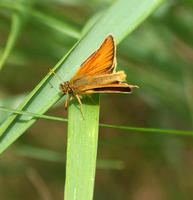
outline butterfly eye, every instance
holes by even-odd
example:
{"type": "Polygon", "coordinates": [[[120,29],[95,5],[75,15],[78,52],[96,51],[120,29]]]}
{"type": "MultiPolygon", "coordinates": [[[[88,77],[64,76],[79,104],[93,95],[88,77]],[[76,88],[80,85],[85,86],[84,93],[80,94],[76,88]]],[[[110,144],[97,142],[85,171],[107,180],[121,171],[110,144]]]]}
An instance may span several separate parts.
{"type": "Polygon", "coordinates": [[[60,84],[59,88],[62,94],[65,94],[67,90],[66,86],[64,85],[66,84],[60,84]]]}

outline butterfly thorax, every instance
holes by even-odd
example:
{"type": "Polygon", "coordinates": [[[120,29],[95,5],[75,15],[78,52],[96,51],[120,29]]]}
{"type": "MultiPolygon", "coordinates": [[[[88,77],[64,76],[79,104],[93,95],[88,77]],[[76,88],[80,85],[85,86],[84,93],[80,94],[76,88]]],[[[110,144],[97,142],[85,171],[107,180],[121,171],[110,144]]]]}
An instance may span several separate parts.
{"type": "Polygon", "coordinates": [[[70,83],[71,82],[68,81],[64,82],[62,85],[61,83],[59,87],[62,94],[66,94],[68,91],[69,95],[71,93],[73,93],[73,91],[71,87],[70,88],[70,83]]]}

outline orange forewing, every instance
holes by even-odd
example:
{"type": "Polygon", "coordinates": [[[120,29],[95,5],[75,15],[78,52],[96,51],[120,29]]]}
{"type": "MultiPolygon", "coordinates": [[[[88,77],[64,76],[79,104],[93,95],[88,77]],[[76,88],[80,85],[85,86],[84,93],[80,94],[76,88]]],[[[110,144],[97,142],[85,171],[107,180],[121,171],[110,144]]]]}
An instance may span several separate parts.
{"type": "Polygon", "coordinates": [[[116,59],[115,55],[116,51],[113,35],[109,35],[104,41],[98,50],[97,50],[90,55],[82,64],[79,69],[75,74],[74,77],[83,76],[93,76],[97,75],[108,74],[113,72],[115,67],[116,67],[116,59]]]}

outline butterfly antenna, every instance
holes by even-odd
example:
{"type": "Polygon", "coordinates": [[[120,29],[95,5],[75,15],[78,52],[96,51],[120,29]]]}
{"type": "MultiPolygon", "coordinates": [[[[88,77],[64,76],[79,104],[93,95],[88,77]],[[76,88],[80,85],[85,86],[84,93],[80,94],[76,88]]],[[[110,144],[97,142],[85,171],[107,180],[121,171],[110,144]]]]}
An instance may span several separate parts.
{"type": "Polygon", "coordinates": [[[63,82],[64,82],[61,77],[57,74],[50,68],[48,68],[51,73],[52,73],[59,79],[63,82]]]}

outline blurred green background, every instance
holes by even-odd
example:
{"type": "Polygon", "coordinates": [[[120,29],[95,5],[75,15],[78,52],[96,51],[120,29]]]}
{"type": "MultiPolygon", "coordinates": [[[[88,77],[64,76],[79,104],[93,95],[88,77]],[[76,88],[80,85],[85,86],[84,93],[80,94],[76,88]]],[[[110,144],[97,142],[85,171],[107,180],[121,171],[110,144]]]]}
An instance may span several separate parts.
{"type": "MultiPolygon", "coordinates": [[[[193,112],[193,83],[192,79],[193,71],[193,0],[171,0],[165,2],[142,24],[130,35],[123,40],[117,48],[118,69],[125,70],[128,83],[140,85],[140,89],[136,89],[132,95],[101,95],[100,122],[109,124],[141,127],[186,130],[192,130],[193,112]]],[[[114,129],[100,128],[99,133],[98,164],[96,175],[94,199],[102,199],[161,200],[188,200],[193,199],[193,140],[191,136],[186,136],[152,133],[128,132],[114,129]]],[[[10,31],[15,31],[16,43],[10,48],[11,52],[0,73],[0,105],[15,109],[24,98],[40,81],[48,72],[48,67],[55,65],[60,58],[70,49],[86,26],[90,26],[88,20],[93,21],[113,2],[109,0],[94,0],[90,1],[82,0],[57,0],[23,1],[26,5],[25,12],[21,12],[22,20],[18,20],[18,16],[13,14],[13,10],[24,9],[19,7],[7,6],[10,1],[2,0],[0,4],[0,56],[2,56],[10,31]],[[65,26],[69,27],[70,33],[65,32],[65,26]],[[13,28],[14,24],[19,28],[11,30],[11,23],[13,28]]],[[[63,190],[65,171],[65,164],[62,159],[65,152],[67,124],[41,119],[36,123],[5,152],[0,157],[0,199],[6,200],[11,199],[40,199],[63,199],[63,190]]],[[[55,116],[68,117],[62,101],[46,114],[55,116]]],[[[0,112],[0,125],[10,113],[0,112]]]]}

